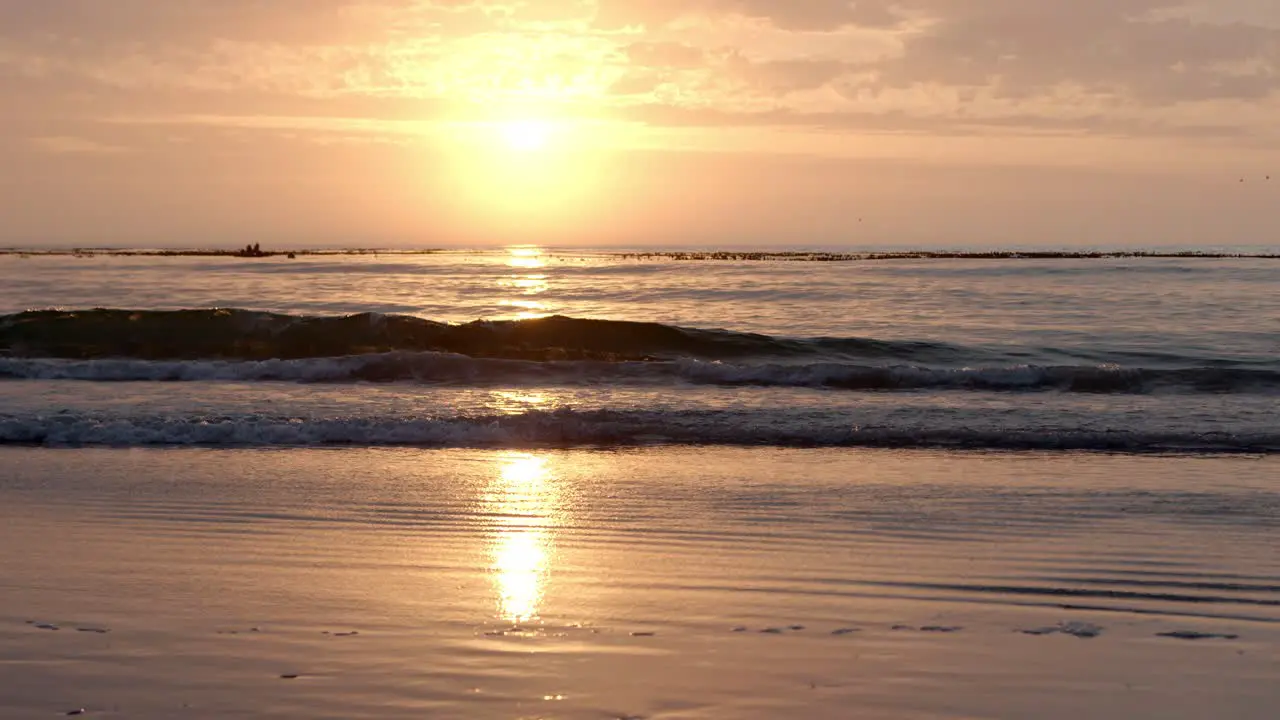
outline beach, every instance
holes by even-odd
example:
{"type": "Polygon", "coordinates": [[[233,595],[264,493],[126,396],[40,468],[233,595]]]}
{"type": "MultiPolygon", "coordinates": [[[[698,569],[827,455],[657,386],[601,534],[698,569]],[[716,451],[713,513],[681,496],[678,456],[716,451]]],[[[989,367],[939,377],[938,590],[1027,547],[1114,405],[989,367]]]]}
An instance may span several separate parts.
{"type": "Polygon", "coordinates": [[[90,717],[772,718],[1269,718],[1279,700],[1280,634],[1280,508],[1275,457],[678,447],[611,449],[57,449],[11,446],[0,450],[8,480],[0,490],[2,717],[41,719],[83,710],[90,717]]]}
{"type": "Polygon", "coordinates": [[[0,720],[1277,720],[1280,716],[1280,97],[1280,1],[1262,0],[0,0],[0,426],[0,720]]]}

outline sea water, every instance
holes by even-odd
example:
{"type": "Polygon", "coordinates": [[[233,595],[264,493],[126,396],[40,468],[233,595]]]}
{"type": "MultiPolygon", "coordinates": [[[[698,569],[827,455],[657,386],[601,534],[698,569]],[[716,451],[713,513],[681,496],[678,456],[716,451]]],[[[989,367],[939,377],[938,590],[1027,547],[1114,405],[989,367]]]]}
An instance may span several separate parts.
{"type": "Polygon", "coordinates": [[[500,252],[272,257],[0,256],[0,367],[5,401],[0,409],[0,442],[45,444],[368,445],[470,446],[695,444],[699,445],[858,446],[1269,452],[1280,448],[1280,430],[1274,418],[1280,385],[1280,262],[1270,258],[925,258],[835,262],[700,260],[516,248],[500,252]]]}

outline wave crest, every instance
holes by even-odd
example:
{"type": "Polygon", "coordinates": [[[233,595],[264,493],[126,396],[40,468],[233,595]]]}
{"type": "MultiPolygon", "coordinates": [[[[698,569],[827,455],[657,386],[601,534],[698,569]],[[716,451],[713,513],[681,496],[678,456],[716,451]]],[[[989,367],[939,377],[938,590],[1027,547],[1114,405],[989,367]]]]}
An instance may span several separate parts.
{"type": "Polygon", "coordinates": [[[332,445],[458,447],[632,446],[657,444],[800,447],[959,448],[1001,450],[1077,450],[1143,452],[1228,452],[1271,453],[1280,451],[1280,434],[1269,432],[1244,433],[1092,429],[1084,426],[1016,429],[949,426],[855,426],[839,418],[799,414],[784,421],[773,415],[708,410],[670,411],[644,410],[560,410],[507,415],[459,416],[409,418],[355,417],[301,418],[259,415],[178,415],[128,416],[108,413],[68,412],[38,416],[0,416],[0,444],[59,446],[321,446],[332,445]]]}
{"type": "Polygon", "coordinates": [[[909,390],[1046,391],[1129,394],[1156,392],[1280,393],[1280,371],[1209,367],[1174,369],[1126,368],[1107,366],[1017,366],[943,369],[914,366],[877,366],[830,362],[802,364],[709,362],[694,360],[658,362],[555,361],[551,362],[476,358],[455,354],[424,352],[395,352],[342,357],[252,361],[157,361],[126,359],[79,360],[0,358],[0,377],[14,380],[308,382],[398,382],[480,386],[494,384],[545,385],[657,385],[677,383],[714,386],[790,387],[819,389],[880,391],[909,390]]]}
{"type": "Polygon", "coordinates": [[[0,353],[18,357],[176,359],[221,359],[254,360],[311,358],[400,351],[454,353],[471,357],[549,361],[564,360],[639,361],[684,358],[727,359],[754,357],[830,357],[893,360],[924,363],[972,360],[975,350],[940,343],[887,341],[859,338],[792,339],[759,334],[678,327],[661,323],[573,318],[560,316],[518,321],[477,321],[456,326],[410,316],[369,313],[345,316],[306,316],[233,309],[150,311],[96,309],[83,311],[43,310],[0,316],[0,353]]]}

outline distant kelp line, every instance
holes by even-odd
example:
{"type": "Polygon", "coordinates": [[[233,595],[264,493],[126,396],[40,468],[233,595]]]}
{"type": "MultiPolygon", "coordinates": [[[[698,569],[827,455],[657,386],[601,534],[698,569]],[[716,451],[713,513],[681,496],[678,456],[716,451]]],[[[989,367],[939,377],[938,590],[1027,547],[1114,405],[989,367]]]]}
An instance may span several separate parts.
{"type": "MultiPolygon", "coordinates": [[[[837,252],[817,251],[628,251],[555,249],[544,251],[540,256],[544,258],[589,256],[637,261],[842,262],[908,260],[1079,260],[1102,259],[1280,259],[1280,253],[1221,252],[1193,250],[1175,251],[1110,250],[1106,251],[1034,250],[925,250],[837,252]]],[[[430,248],[259,249],[252,245],[252,251],[246,248],[224,249],[44,248],[0,248],[0,256],[43,257],[212,257],[245,258],[364,256],[420,256],[446,254],[475,254],[504,253],[506,248],[486,248],[464,249],[430,248]]]]}
{"type": "Polygon", "coordinates": [[[846,253],[789,251],[783,252],[765,252],[691,251],[687,252],[655,252],[619,253],[619,258],[639,260],[710,261],[766,262],[773,261],[810,262],[839,262],[936,259],[977,260],[1061,260],[1086,259],[1280,259],[1280,254],[1223,253],[1196,251],[1172,252],[1144,251],[911,251],[846,253]]]}
{"type": "Polygon", "coordinates": [[[0,256],[25,256],[84,257],[107,256],[132,257],[222,257],[241,258],[355,256],[400,255],[433,255],[452,251],[444,249],[384,249],[376,248],[264,250],[253,245],[234,249],[137,249],[115,248],[52,248],[46,249],[0,248],[0,256]]]}

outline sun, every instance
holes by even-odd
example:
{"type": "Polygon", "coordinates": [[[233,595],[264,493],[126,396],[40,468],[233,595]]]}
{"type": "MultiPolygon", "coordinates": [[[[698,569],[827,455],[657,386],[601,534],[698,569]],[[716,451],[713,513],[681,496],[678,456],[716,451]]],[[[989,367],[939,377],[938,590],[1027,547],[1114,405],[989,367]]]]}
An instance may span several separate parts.
{"type": "Polygon", "coordinates": [[[510,149],[521,152],[532,152],[546,149],[553,133],[553,126],[548,122],[536,120],[519,120],[501,123],[498,127],[503,140],[510,149]]]}

